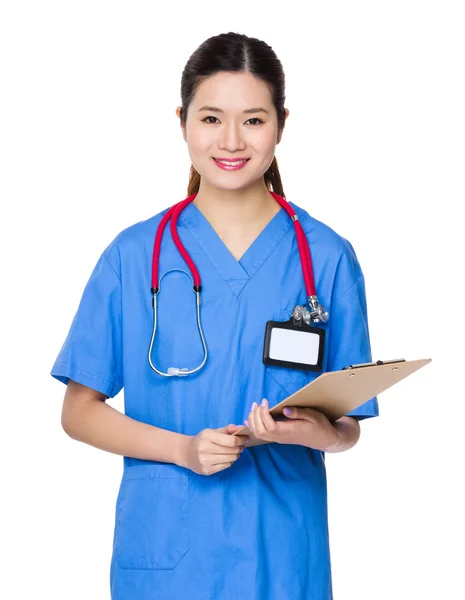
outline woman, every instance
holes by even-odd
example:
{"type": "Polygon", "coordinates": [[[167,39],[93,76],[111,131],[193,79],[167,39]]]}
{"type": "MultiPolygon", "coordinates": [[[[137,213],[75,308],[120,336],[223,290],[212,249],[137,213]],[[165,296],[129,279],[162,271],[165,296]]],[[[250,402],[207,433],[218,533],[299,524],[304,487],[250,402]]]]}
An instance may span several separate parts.
{"type": "Polygon", "coordinates": [[[72,326],[50,374],[67,384],[62,419],[64,430],[74,438],[124,456],[124,470],[117,502],[111,574],[112,600],[234,600],[320,600],[332,598],[324,452],[343,452],[358,443],[360,419],[379,415],[376,397],[332,425],[321,413],[310,409],[293,409],[289,416],[275,421],[268,409],[325,371],[337,370],[349,364],[371,361],[364,278],[351,243],[291,202],[309,243],[318,298],[329,311],[329,321],[318,325],[326,330],[326,347],[321,372],[265,364],[262,358],[264,334],[267,321],[289,321],[294,307],[307,301],[294,224],[271,191],[285,198],[275,154],[289,113],[284,104],[284,73],[273,49],[260,40],[230,32],[207,39],[190,57],[181,79],[182,106],[176,110],[192,162],[187,201],[174,229],[201,276],[200,331],[190,272],[173,238],[173,227],[163,235],[158,262],[151,263],[156,232],[168,209],[121,232],[102,254],[88,282],[72,326]],[[104,403],[124,387],[125,415],[104,403]],[[261,444],[248,447],[245,435],[232,435],[245,424],[261,444]],[[172,367],[182,370],[173,376],[162,375],[172,367]],[[226,161],[239,161],[235,169],[226,161]],[[161,291],[152,297],[151,287],[161,291]]]}

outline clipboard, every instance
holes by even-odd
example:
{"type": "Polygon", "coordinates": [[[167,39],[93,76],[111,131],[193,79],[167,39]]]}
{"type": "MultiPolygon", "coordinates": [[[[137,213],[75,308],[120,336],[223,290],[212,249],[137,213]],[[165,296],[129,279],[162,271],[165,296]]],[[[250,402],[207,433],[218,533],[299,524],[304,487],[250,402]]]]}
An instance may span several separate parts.
{"type": "MultiPolygon", "coordinates": [[[[350,365],[338,371],[325,372],[303,387],[280,402],[270,409],[270,413],[275,420],[288,420],[282,413],[284,407],[309,407],[324,413],[330,422],[335,421],[358,407],[429,363],[432,358],[412,360],[398,359],[350,365]]],[[[246,425],[232,435],[250,435],[250,442],[246,448],[272,442],[256,439],[246,425]]]]}

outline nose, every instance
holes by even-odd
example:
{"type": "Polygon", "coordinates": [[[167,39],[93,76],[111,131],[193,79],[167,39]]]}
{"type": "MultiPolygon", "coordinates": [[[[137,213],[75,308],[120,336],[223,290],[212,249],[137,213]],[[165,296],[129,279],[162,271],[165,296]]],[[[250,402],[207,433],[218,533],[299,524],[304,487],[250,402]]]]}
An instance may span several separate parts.
{"type": "Polygon", "coordinates": [[[218,143],[218,147],[225,150],[227,152],[232,153],[245,148],[245,142],[240,124],[233,122],[225,123],[221,128],[218,143]]]}

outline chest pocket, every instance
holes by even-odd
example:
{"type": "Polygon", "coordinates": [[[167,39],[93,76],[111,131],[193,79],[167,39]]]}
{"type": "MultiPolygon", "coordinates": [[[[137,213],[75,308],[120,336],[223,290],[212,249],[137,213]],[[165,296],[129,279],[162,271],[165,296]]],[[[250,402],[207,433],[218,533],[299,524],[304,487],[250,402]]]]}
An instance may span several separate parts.
{"type": "MultiPolygon", "coordinates": [[[[264,390],[264,396],[269,401],[269,405],[273,406],[277,404],[312,381],[322,373],[320,372],[310,371],[264,364],[265,373],[264,390]]],[[[269,320],[286,321],[290,319],[292,311],[286,309],[282,309],[269,320]]]]}

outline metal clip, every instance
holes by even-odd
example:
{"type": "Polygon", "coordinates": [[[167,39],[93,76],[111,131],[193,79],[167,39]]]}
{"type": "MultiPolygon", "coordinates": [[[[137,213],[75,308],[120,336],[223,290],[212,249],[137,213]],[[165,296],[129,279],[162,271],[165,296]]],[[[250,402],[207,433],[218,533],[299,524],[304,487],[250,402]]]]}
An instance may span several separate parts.
{"type": "Polygon", "coordinates": [[[327,322],[329,316],[327,310],[323,306],[318,303],[316,296],[312,296],[307,299],[311,310],[305,305],[301,305],[295,306],[292,315],[294,324],[300,324],[304,321],[307,325],[311,325],[312,323],[327,322]]]}
{"type": "Polygon", "coordinates": [[[311,296],[306,299],[311,309],[311,320],[316,323],[320,322],[320,321],[324,323],[328,321],[329,315],[328,311],[326,309],[323,305],[319,304],[318,300],[316,296],[311,296]]]}
{"type": "Polygon", "coordinates": [[[343,367],[343,369],[341,370],[354,369],[361,368],[371,366],[377,366],[381,365],[394,363],[405,362],[406,359],[394,359],[390,360],[386,360],[386,361],[379,360],[375,362],[361,363],[347,366],[343,367]]]}

